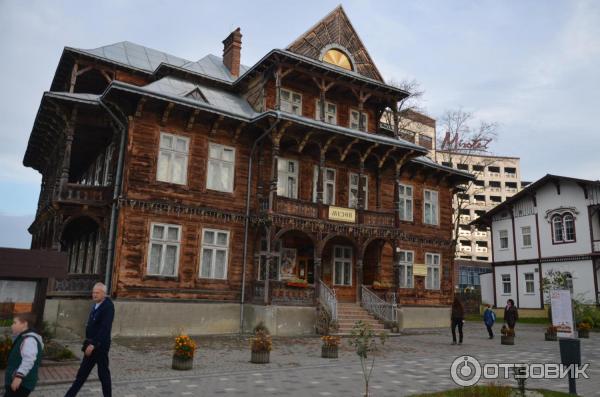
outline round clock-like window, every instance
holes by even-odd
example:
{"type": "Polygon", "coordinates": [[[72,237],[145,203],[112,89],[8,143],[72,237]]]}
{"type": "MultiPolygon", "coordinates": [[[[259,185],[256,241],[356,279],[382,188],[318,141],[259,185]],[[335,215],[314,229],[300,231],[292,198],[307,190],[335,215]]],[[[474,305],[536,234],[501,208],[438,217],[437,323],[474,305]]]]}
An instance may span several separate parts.
{"type": "Polygon", "coordinates": [[[337,49],[330,49],[324,54],[323,61],[334,65],[348,70],[352,70],[352,65],[349,58],[346,54],[341,51],[337,49]]]}

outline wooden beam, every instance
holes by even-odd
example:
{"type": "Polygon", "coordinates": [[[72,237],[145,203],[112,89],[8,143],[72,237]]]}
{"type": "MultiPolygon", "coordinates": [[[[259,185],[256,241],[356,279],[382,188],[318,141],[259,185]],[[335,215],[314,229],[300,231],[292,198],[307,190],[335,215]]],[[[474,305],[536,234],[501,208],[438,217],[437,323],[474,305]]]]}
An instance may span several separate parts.
{"type": "Polygon", "coordinates": [[[195,109],[190,115],[190,116],[186,125],[186,131],[190,131],[193,127],[195,120],[198,115],[200,111],[199,109],[195,109]]]}
{"type": "Polygon", "coordinates": [[[361,156],[361,162],[365,163],[366,159],[372,151],[374,149],[380,145],[377,143],[375,143],[369,147],[364,154],[364,155],[361,156]]]}
{"type": "Polygon", "coordinates": [[[341,158],[341,162],[345,161],[346,158],[350,151],[350,150],[354,144],[355,144],[359,141],[358,138],[356,138],[351,141],[350,141],[346,147],[343,151],[341,158]]]}
{"type": "Polygon", "coordinates": [[[75,62],[71,73],[70,83],[69,92],[72,93],[74,92],[75,84],[76,86],[76,81],[78,70],[78,64],[79,63],[75,62]]]}
{"type": "Polygon", "coordinates": [[[393,147],[386,151],[386,152],[379,162],[378,167],[378,168],[382,168],[383,165],[389,156],[395,149],[397,148],[393,147]]]}
{"type": "Polygon", "coordinates": [[[234,133],[233,142],[236,143],[237,143],[242,131],[245,127],[248,124],[245,122],[241,122],[237,127],[234,133]]]}
{"type": "Polygon", "coordinates": [[[161,119],[161,124],[164,125],[165,125],[172,110],[175,104],[171,102],[166,106],[161,119]]]}
{"type": "Polygon", "coordinates": [[[325,144],[321,150],[321,153],[324,155],[327,151],[329,147],[333,141],[336,137],[335,135],[334,135],[329,138],[328,139],[325,144]]]}
{"type": "Polygon", "coordinates": [[[213,121],[209,134],[211,135],[215,135],[221,122],[223,121],[224,117],[225,116],[220,115],[213,121]]]}
{"type": "Polygon", "coordinates": [[[135,112],[135,117],[139,118],[140,117],[141,117],[144,105],[146,103],[147,99],[147,97],[142,97],[138,102],[135,112]]]}
{"type": "Polygon", "coordinates": [[[315,131],[311,130],[307,132],[302,139],[301,143],[299,145],[298,149],[298,153],[301,153],[308,142],[308,141],[313,134],[315,133],[313,132],[315,131]]]}
{"type": "Polygon", "coordinates": [[[108,83],[112,82],[113,78],[111,78],[105,70],[101,69],[100,71],[101,73],[107,81],[108,83]]]}
{"type": "Polygon", "coordinates": [[[93,67],[92,66],[88,66],[82,69],[78,69],[76,73],[76,76],[79,76],[93,69],[93,67]]]}

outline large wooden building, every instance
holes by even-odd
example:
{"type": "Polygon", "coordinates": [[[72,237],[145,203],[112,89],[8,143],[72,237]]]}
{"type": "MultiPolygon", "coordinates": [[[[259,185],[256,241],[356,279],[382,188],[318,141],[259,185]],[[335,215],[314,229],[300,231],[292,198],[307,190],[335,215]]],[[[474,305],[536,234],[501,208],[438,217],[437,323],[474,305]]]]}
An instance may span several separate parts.
{"type": "Polygon", "coordinates": [[[125,41],[92,50],[65,48],[49,91],[43,95],[23,163],[43,174],[37,215],[30,229],[33,248],[68,251],[69,276],[51,281],[48,295],[59,301],[88,296],[94,282],[105,279],[116,302],[205,303],[315,307],[321,302],[360,302],[363,293],[383,294],[370,288],[378,284],[402,306],[448,306],[453,293],[452,200],[456,187],[470,178],[470,174],[434,163],[426,157],[427,149],[402,139],[397,127],[381,124],[381,115],[409,93],[386,84],[342,8],[338,7],[285,49],[272,50],[250,68],[240,64],[242,36],[239,27],[224,40],[223,58],[211,55],[194,62],[125,41]],[[419,267],[421,276],[412,276],[413,265],[419,267]]]}

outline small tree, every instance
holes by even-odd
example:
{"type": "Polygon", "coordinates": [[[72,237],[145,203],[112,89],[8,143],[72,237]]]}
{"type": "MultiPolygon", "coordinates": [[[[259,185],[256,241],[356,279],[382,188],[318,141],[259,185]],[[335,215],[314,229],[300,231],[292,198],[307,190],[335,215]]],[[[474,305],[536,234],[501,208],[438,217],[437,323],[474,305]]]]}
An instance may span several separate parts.
{"type": "MultiPolygon", "coordinates": [[[[376,335],[372,328],[369,324],[360,320],[355,323],[351,332],[350,345],[354,347],[358,356],[359,356],[364,379],[365,381],[365,397],[369,397],[369,381],[374,367],[375,357],[371,354],[378,350],[376,335]],[[370,366],[368,360],[370,355],[371,359],[370,366]]],[[[379,334],[380,344],[383,346],[387,337],[387,333],[383,332],[379,334]]]]}

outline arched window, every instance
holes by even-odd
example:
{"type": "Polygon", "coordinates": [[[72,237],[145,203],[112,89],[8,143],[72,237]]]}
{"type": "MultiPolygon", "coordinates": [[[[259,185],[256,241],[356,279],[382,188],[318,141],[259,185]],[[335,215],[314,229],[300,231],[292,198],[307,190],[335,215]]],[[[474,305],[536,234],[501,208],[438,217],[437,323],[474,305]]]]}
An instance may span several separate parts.
{"type": "Polygon", "coordinates": [[[349,57],[343,52],[338,49],[330,49],[325,53],[323,57],[323,61],[348,70],[353,70],[352,64],[349,57]]]}
{"type": "Polygon", "coordinates": [[[565,243],[574,242],[576,238],[575,228],[574,217],[571,213],[565,213],[561,215],[554,215],[551,222],[552,226],[553,240],[554,243],[565,243]]]}

